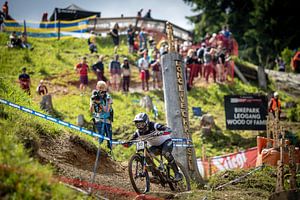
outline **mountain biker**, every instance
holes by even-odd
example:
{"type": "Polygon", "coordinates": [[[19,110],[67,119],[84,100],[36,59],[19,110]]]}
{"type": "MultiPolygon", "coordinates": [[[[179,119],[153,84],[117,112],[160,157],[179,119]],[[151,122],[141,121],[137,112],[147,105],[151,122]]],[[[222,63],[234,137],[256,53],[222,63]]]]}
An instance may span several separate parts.
{"type": "Polygon", "coordinates": [[[179,181],[182,179],[182,175],[179,171],[176,163],[174,158],[172,154],[173,144],[171,137],[171,129],[161,124],[155,122],[151,122],[149,119],[148,115],[145,113],[140,113],[135,116],[135,117],[133,121],[134,122],[137,129],[135,133],[133,135],[131,139],[132,141],[140,136],[143,136],[148,135],[153,133],[156,136],[146,140],[151,147],[149,149],[150,153],[155,155],[159,155],[160,154],[164,156],[173,170],[175,174],[175,178],[174,179],[175,181],[179,181]]]}

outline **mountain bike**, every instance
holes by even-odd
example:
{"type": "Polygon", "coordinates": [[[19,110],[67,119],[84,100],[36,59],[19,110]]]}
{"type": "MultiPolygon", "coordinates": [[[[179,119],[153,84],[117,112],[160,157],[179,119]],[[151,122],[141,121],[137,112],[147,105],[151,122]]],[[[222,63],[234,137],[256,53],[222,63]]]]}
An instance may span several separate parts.
{"type": "Polygon", "coordinates": [[[133,187],[136,192],[140,194],[144,194],[150,191],[150,182],[152,183],[159,184],[163,187],[169,186],[171,190],[179,192],[188,191],[191,189],[190,182],[190,177],[185,169],[180,163],[176,161],[179,171],[182,175],[182,180],[178,181],[174,181],[175,173],[169,164],[164,160],[161,154],[159,158],[151,154],[148,148],[147,144],[147,140],[153,137],[156,137],[154,133],[145,136],[141,136],[136,140],[129,141],[136,144],[136,152],[130,159],[128,164],[128,168],[130,180],[133,187]],[[153,177],[148,176],[151,171],[153,177]],[[151,181],[151,177],[158,181],[151,181]]]}

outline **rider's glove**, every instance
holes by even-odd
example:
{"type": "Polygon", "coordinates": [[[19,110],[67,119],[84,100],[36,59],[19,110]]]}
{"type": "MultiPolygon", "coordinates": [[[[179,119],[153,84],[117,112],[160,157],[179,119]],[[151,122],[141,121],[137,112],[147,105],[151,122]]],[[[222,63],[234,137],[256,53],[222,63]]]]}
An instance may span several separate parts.
{"type": "Polygon", "coordinates": [[[123,146],[127,148],[131,146],[132,144],[132,142],[126,142],[122,144],[123,146]]]}

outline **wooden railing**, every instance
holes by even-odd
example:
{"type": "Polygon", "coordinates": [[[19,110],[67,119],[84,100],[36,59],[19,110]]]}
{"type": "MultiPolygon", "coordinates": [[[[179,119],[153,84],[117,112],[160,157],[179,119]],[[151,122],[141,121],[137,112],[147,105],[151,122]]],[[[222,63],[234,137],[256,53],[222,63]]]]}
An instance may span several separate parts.
{"type": "MultiPolygon", "coordinates": [[[[143,27],[144,27],[146,31],[153,32],[166,33],[166,22],[168,21],[162,20],[145,18],[131,17],[123,17],[121,18],[99,18],[91,19],[88,24],[88,30],[91,31],[93,30],[97,33],[103,34],[107,34],[113,27],[115,23],[118,23],[120,30],[120,34],[125,36],[126,32],[126,31],[130,24],[137,30],[139,30],[143,27]]],[[[187,40],[191,39],[191,32],[188,31],[180,27],[173,24],[172,23],[173,27],[174,37],[179,39],[180,40],[187,40]]]]}

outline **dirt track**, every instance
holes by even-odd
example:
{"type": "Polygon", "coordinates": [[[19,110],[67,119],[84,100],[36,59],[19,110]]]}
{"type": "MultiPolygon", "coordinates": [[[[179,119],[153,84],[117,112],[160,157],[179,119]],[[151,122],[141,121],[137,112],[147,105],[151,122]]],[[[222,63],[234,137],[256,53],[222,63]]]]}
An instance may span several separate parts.
{"type": "MultiPolygon", "coordinates": [[[[39,150],[37,155],[40,162],[44,164],[49,164],[54,167],[56,176],[69,178],[83,181],[84,182],[90,182],[93,171],[94,164],[96,159],[97,147],[81,139],[77,136],[73,136],[69,134],[63,134],[55,139],[48,136],[42,136],[39,150]]],[[[135,199],[135,194],[130,182],[127,169],[127,163],[122,163],[114,161],[111,158],[105,151],[101,150],[101,154],[96,176],[95,183],[101,187],[107,189],[100,190],[95,193],[109,199],[135,199]]],[[[151,189],[156,197],[167,196],[171,197],[175,195],[168,193],[169,189],[165,189],[165,192],[161,189],[151,183],[151,189]]],[[[81,187],[80,184],[74,185],[85,190],[88,188],[81,187]]],[[[143,197],[138,199],[144,199],[143,197]]]]}
{"type": "MultiPolygon", "coordinates": [[[[41,137],[41,143],[40,148],[38,154],[39,160],[44,164],[50,163],[55,169],[57,176],[63,176],[69,178],[74,178],[85,181],[90,181],[96,157],[97,147],[82,140],[77,136],[67,135],[63,134],[63,135],[57,138],[41,137]]],[[[107,153],[102,150],[101,152],[100,163],[98,166],[96,180],[95,178],[95,183],[107,186],[112,186],[115,188],[121,188],[128,191],[133,191],[131,186],[129,182],[129,179],[126,167],[117,162],[112,161],[111,157],[108,157],[107,153]]],[[[106,193],[101,195],[105,196],[110,199],[115,199],[115,195],[106,193]]]]}

